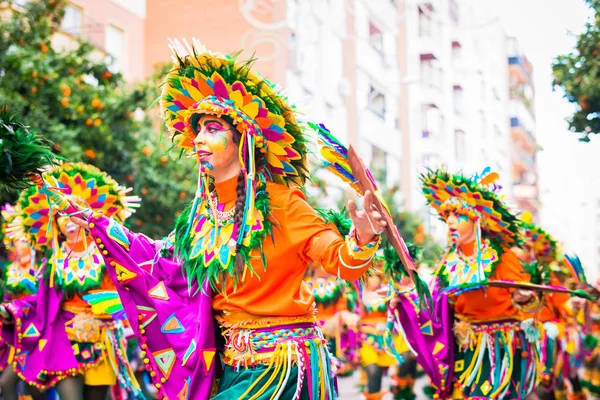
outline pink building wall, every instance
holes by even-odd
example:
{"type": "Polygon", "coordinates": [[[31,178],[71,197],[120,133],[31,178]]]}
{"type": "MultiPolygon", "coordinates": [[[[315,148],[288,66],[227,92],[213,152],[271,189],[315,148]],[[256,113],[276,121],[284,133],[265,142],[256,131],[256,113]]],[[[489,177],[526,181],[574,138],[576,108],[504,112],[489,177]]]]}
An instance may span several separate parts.
{"type": "MultiPolygon", "coordinates": [[[[275,82],[284,84],[285,74],[287,63],[287,53],[283,53],[276,59],[270,59],[264,56],[273,52],[268,43],[244,43],[244,37],[256,30],[241,13],[239,0],[223,0],[219,1],[207,0],[147,0],[147,14],[145,24],[145,54],[144,71],[146,75],[150,75],[158,63],[171,62],[168,38],[186,38],[191,43],[191,38],[196,38],[211,51],[229,54],[240,50],[244,50],[239,59],[244,60],[251,58],[254,53],[258,59],[254,67],[264,76],[275,82]]],[[[272,2],[274,6],[263,13],[252,14],[258,20],[267,24],[273,21],[279,21],[285,17],[285,2],[272,2]]]]}

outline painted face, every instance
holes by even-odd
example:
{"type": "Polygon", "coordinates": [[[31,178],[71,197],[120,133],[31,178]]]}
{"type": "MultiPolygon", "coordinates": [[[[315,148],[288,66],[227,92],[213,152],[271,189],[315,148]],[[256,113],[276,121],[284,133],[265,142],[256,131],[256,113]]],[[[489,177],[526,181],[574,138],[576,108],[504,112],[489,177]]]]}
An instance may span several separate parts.
{"type": "Polygon", "coordinates": [[[526,244],[522,246],[524,247],[513,247],[511,250],[516,254],[520,261],[527,263],[531,263],[534,259],[533,253],[533,249],[528,245],[526,244]]]}
{"type": "Polygon", "coordinates": [[[31,250],[29,246],[25,243],[19,243],[16,248],[17,258],[18,262],[22,264],[29,264],[31,260],[31,250]]]}
{"type": "Polygon", "coordinates": [[[367,289],[367,290],[371,291],[375,291],[381,287],[381,283],[382,283],[381,277],[378,275],[373,275],[369,277],[368,278],[366,283],[367,289]]]}
{"type": "Polygon", "coordinates": [[[222,175],[227,175],[234,176],[234,173],[229,174],[230,171],[240,171],[241,167],[238,156],[238,146],[233,142],[234,127],[226,121],[224,119],[209,115],[203,115],[199,117],[195,130],[198,136],[194,139],[195,149],[202,172],[212,175],[216,178],[222,175]]]}
{"type": "Polygon", "coordinates": [[[61,232],[66,238],[68,242],[73,242],[77,241],[79,235],[80,237],[79,227],[75,224],[67,217],[58,217],[58,225],[61,232]]]}
{"type": "Polygon", "coordinates": [[[446,222],[448,226],[449,232],[450,237],[453,243],[460,244],[458,245],[469,243],[475,240],[475,223],[471,220],[465,215],[459,214],[453,211],[450,211],[446,219],[446,222]]]}

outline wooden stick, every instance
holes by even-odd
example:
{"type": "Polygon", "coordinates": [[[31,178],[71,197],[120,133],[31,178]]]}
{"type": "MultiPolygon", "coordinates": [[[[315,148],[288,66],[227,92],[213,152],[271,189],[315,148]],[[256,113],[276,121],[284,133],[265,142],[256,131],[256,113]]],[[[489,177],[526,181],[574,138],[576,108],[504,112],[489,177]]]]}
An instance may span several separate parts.
{"type": "Polygon", "coordinates": [[[368,190],[374,194],[374,202],[377,208],[387,225],[384,231],[384,233],[396,251],[406,271],[412,280],[416,268],[409,255],[403,240],[394,223],[390,214],[375,194],[379,190],[370,173],[352,146],[350,145],[348,151],[348,161],[356,180],[356,184],[364,193],[368,190]]]}

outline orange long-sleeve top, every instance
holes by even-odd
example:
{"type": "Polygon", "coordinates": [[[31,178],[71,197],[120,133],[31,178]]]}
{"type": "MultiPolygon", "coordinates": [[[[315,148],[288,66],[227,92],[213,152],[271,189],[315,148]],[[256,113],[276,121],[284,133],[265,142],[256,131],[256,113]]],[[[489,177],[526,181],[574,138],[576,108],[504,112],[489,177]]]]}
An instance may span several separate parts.
{"type": "MultiPolygon", "coordinates": [[[[510,289],[490,287],[481,289],[468,291],[457,295],[451,296],[451,300],[454,304],[454,309],[457,314],[473,321],[485,321],[519,317],[519,311],[513,304],[510,289]]],[[[529,276],[525,272],[517,256],[507,248],[501,256],[498,264],[490,279],[520,281],[529,281],[529,276]]],[[[475,252],[475,241],[461,246],[462,253],[470,257],[475,252]]]]}
{"type": "MultiPolygon", "coordinates": [[[[563,293],[556,292],[552,293],[549,293],[544,296],[544,302],[538,318],[542,322],[546,322],[555,321],[566,317],[567,315],[566,305],[570,298],[569,293],[563,293]]],[[[551,276],[550,284],[560,286],[562,285],[561,281],[554,275],[551,276]]]]}
{"type": "MultiPolygon", "coordinates": [[[[269,217],[273,223],[272,235],[266,238],[263,243],[263,251],[267,261],[265,270],[258,248],[251,255],[251,263],[258,276],[247,273],[234,292],[233,280],[229,277],[225,283],[223,292],[217,292],[213,298],[213,309],[222,317],[230,322],[241,322],[258,317],[294,317],[314,315],[315,310],[313,294],[309,286],[303,280],[310,260],[320,263],[327,272],[347,280],[357,280],[372,265],[362,260],[355,260],[349,253],[344,239],[333,225],[327,225],[307,202],[302,191],[274,183],[268,182],[266,188],[269,195],[269,202],[271,213],[269,217]],[[362,267],[348,268],[343,264],[362,267]]],[[[216,190],[219,202],[225,204],[225,210],[232,209],[236,199],[237,176],[227,181],[216,184],[216,190]]]]}

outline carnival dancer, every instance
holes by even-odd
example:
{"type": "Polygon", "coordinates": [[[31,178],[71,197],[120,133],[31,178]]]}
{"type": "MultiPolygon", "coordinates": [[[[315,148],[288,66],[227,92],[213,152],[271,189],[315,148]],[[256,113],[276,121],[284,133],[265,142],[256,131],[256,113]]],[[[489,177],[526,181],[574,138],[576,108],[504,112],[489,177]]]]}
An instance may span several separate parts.
{"type": "Polygon", "coordinates": [[[309,261],[316,261],[329,273],[347,280],[359,279],[370,267],[385,224],[372,201],[372,193],[365,194],[365,211],[359,211],[351,201],[347,208],[354,227],[345,239],[335,228],[328,226],[306,202],[301,188],[305,180],[306,139],[291,107],[272,85],[252,70],[252,63],[238,62],[236,57],[207,52],[198,42],[186,48],[175,42],[175,63],[165,81],[161,102],[163,117],[177,144],[196,155],[200,170],[198,191],[193,202],[179,218],[174,231],[167,241],[155,242],[142,235],[129,232],[113,219],[99,213],[81,212],[85,220],[73,218],[78,223],[89,228],[98,243],[104,247],[106,260],[114,277],[119,280],[119,294],[145,353],[145,362],[161,395],[173,399],[208,399],[212,391],[217,366],[223,365],[218,386],[214,387],[215,399],[309,399],[336,399],[335,376],[332,372],[330,356],[320,329],[316,324],[314,299],[311,290],[303,280],[309,261]],[[215,341],[213,315],[225,344],[219,346],[215,341]]]}
{"type": "MultiPolygon", "coordinates": [[[[392,340],[392,346],[398,357],[396,358],[397,368],[394,375],[391,376],[392,384],[389,388],[394,400],[412,400],[416,398],[414,391],[415,380],[417,373],[418,365],[416,360],[402,336],[399,332],[384,332],[384,341],[388,340],[387,335],[392,334],[389,340],[392,340]]],[[[388,245],[383,249],[383,258],[385,262],[384,272],[385,276],[395,280],[395,289],[401,292],[412,290],[413,283],[407,274],[403,272],[403,269],[401,261],[394,249],[388,245]]],[[[407,249],[412,259],[418,263],[423,250],[413,243],[406,243],[407,249]]],[[[390,351],[386,342],[386,351],[390,351]]]]}
{"type": "Polygon", "coordinates": [[[470,178],[437,170],[421,176],[423,191],[428,202],[446,223],[449,229],[447,250],[434,275],[432,294],[434,298],[433,315],[419,308],[411,293],[399,293],[391,304],[397,325],[420,364],[431,379],[438,398],[503,399],[523,399],[535,389],[537,354],[536,343],[540,333],[531,320],[524,321],[523,313],[533,310],[538,303],[533,293],[522,289],[509,289],[486,286],[493,280],[517,282],[528,281],[528,277],[516,255],[509,249],[519,239],[519,222],[497,195],[494,184],[498,174],[485,171],[483,175],[470,178]]]}
{"type": "MultiPolygon", "coordinates": [[[[19,200],[22,227],[28,241],[38,249],[48,251],[47,261],[44,267],[43,282],[36,295],[10,301],[0,307],[3,340],[15,349],[5,372],[17,375],[28,384],[41,391],[56,385],[61,399],[105,400],[109,387],[117,382],[135,392],[139,391],[126,357],[123,322],[106,313],[101,302],[93,307],[82,298],[98,291],[114,290],[114,285],[107,274],[101,254],[102,247],[68,218],[57,213],[61,207],[37,187],[31,187],[22,193],[19,200]]],[[[121,222],[133,212],[132,208],[139,199],[128,195],[129,190],[121,186],[106,174],[92,166],[81,163],[67,163],[43,175],[44,179],[53,183],[57,189],[97,211],[101,210],[121,222]]],[[[3,389],[3,399],[17,399],[16,394],[3,389]]]]}
{"type": "MultiPolygon", "coordinates": [[[[577,298],[571,298],[565,304],[558,337],[558,350],[556,366],[558,372],[557,377],[556,392],[563,395],[556,397],[568,398],[572,400],[578,400],[587,398],[583,390],[583,385],[578,373],[583,367],[586,358],[593,350],[597,343],[592,333],[592,322],[587,320],[591,318],[589,305],[585,299],[577,298]],[[570,392],[566,384],[568,380],[570,384],[570,392]]],[[[575,288],[587,286],[584,271],[578,256],[563,255],[562,264],[566,272],[563,278],[563,286],[575,288]]]]}
{"type": "Polygon", "coordinates": [[[356,290],[351,283],[339,279],[329,274],[319,265],[311,263],[308,269],[308,274],[305,280],[312,290],[317,310],[317,319],[322,332],[328,343],[329,350],[337,361],[336,376],[347,376],[352,374],[354,368],[357,364],[357,349],[358,337],[357,326],[358,318],[354,312],[358,306],[356,290]]]}
{"type": "Polygon", "coordinates": [[[20,210],[7,203],[2,208],[2,230],[4,234],[4,246],[11,254],[13,261],[9,263],[4,267],[3,274],[3,281],[4,297],[5,301],[9,301],[13,299],[17,299],[37,293],[39,266],[38,261],[37,263],[35,250],[31,248],[23,236],[22,231],[19,227],[20,210]]]}
{"type": "MultiPolygon", "coordinates": [[[[542,338],[538,343],[538,349],[540,360],[539,382],[537,390],[538,399],[555,399],[563,387],[561,367],[557,364],[559,354],[562,348],[559,333],[564,331],[564,322],[567,315],[567,304],[571,301],[569,294],[556,292],[542,294],[540,307],[531,314],[531,318],[537,318],[543,325],[542,338]]],[[[532,283],[561,286],[567,273],[562,263],[564,256],[559,249],[559,245],[554,238],[540,227],[532,222],[531,214],[524,212],[521,216],[521,230],[523,241],[519,246],[514,246],[512,250],[519,258],[528,274],[532,283]]]]}
{"type": "Polygon", "coordinates": [[[367,380],[367,387],[364,395],[366,399],[380,399],[387,393],[382,388],[382,380],[384,375],[388,368],[396,364],[396,359],[386,352],[384,344],[384,336],[386,331],[387,315],[387,303],[382,300],[378,292],[383,286],[383,265],[380,265],[376,273],[368,277],[366,284],[362,291],[360,306],[360,318],[359,329],[361,342],[360,355],[361,368],[366,372],[367,380]]]}
{"type": "MultiPolygon", "coordinates": [[[[9,257],[12,261],[3,267],[3,301],[17,300],[36,293],[39,279],[39,263],[37,263],[35,251],[26,241],[20,228],[20,208],[7,203],[2,208],[2,220],[3,244],[9,253],[9,257]]],[[[19,380],[17,375],[10,372],[3,372],[0,378],[0,388],[3,393],[16,393],[19,380]]],[[[5,366],[9,358],[14,351],[14,347],[3,341],[0,345],[0,365],[5,366]]]]}
{"type": "MultiPolygon", "coordinates": [[[[597,345],[600,340],[600,307],[597,303],[591,304],[590,316],[592,325],[591,334],[595,340],[595,346],[589,346],[594,348],[586,356],[584,367],[584,373],[582,381],[582,385],[590,396],[593,398],[600,398],[600,346],[597,345]]],[[[595,284],[596,289],[600,289],[600,281],[595,284]]]]}

